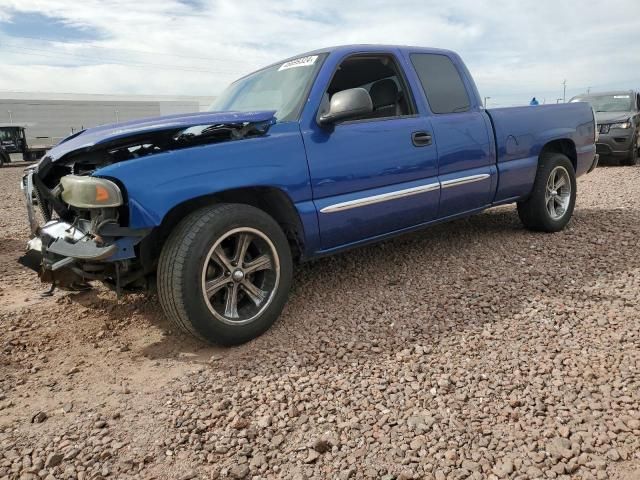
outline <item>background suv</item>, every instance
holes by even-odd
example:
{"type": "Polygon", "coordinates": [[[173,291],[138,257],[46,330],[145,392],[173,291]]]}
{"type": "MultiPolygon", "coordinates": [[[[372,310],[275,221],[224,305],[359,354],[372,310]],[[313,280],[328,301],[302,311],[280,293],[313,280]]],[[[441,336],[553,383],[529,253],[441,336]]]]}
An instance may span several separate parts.
{"type": "Polygon", "coordinates": [[[637,165],[640,146],[640,93],[632,90],[584,94],[572,98],[570,102],[587,102],[591,104],[595,112],[599,131],[599,139],[597,143],[597,153],[603,158],[615,158],[625,165],[637,165]]]}

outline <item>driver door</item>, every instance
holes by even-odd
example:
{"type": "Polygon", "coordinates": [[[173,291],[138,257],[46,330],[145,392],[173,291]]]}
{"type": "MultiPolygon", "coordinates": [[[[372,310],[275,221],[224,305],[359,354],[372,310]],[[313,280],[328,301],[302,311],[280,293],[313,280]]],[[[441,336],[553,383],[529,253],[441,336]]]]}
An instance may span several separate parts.
{"type": "Polygon", "coordinates": [[[326,89],[325,102],[336,92],[350,88],[363,87],[370,93],[374,109],[372,113],[357,119],[338,123],[329,127],[321,127],[315,121],[308,130],[302,132],[306,148],[314,200],[318,215],[322,250],[329,250],[411,227],[434,219],[437,214],[440,193],[435,145],[430,140],[431,124],[427,118],[418,116],[404,76],[394,56],[390,54],[366,54],[349,56],[341,62],[326,89]]]}

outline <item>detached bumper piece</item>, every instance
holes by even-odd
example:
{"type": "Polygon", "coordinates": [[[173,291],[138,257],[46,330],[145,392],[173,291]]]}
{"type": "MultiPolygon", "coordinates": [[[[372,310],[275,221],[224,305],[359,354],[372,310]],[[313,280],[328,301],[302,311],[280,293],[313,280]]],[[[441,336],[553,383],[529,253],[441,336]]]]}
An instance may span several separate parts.
{"type": "Polygon", "coordinates": [[[98,246],[94,241],[82,241],[74,243],[69,243],[66,239],[58,238],[52,244],[48,246],[47,251],[61,256],[84,260],[93,260],[97,261],[106,259],[112,256],[117,250],[116,244],[103,247],[98,246]]]}

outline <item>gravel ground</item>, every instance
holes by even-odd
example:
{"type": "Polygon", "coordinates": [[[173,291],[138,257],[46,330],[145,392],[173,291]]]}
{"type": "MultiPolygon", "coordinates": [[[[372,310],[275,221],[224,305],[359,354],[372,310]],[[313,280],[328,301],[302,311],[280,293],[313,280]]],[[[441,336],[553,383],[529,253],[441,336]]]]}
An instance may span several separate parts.
{"type": "Polygon", "coordinates": [[[580,181],[576,216],[565,231],[552,235],[524,231],[512,206],[306,265],[296,270],[294,291],[281,319],[269,332],[251,343],[231,349],[207,347],[170,330],[155,297],[131,296],[119,300],[101,287],[82,294],[59,293],[44,299],[37,294],[44,289],[35,276],[15,263],[28,234],[18,181],[22,169],[14,166],[0,169],[0,478],[155,478],[159,479],[272,478],[480,479],[513,478],[639,479],[640,469],[640,168],[600,168],[580,181]]]}

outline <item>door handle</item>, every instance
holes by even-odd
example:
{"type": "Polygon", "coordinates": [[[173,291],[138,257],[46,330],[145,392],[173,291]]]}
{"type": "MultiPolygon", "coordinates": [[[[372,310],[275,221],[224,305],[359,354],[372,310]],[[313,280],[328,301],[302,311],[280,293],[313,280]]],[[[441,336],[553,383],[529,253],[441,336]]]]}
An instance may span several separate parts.
{"type": "Polygon", "coordinates": [[[427,146],[432,144],[432,136],[429,132],[421,131],[413,132],[411,136],[413,145],[418,147],[423,146],[427,146]]]}

